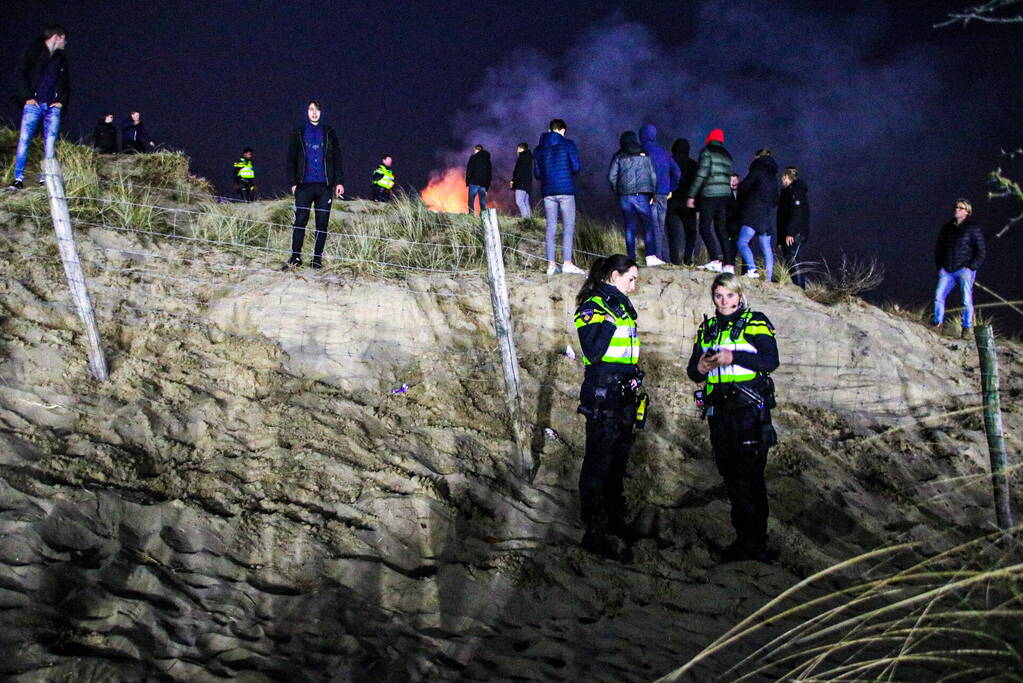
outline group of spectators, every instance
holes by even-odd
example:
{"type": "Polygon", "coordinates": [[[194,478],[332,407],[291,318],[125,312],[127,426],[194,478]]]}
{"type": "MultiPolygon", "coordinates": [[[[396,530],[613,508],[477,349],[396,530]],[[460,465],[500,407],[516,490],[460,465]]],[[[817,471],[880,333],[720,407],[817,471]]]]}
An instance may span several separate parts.
{"type": "Polygon", "coordinates": [[[118,132],[114,122],[115,115],[111,112],[105,113],[96,124],[93,133],[93,147],[102,154],[129,153],[141,153],[153,151],[156,147],[156,142],[148,133],[139,111],[132,111],[122,124],[121,129],[120,142],[118,138],[118,132]]]}

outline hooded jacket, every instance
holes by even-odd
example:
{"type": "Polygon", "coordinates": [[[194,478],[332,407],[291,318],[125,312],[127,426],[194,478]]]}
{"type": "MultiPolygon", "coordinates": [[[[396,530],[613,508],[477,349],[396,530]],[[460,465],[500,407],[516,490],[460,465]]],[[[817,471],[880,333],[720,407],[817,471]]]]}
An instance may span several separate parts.
{"type": "Polygon", "coordinates": [[[689,188],[697,173],[698,165],[696,161],[689,157],[690,145],[688,139],[680,138],[673,143],[671,150],[672,157],[680,169],[680,179],[677,185],[678,190],[683,192],[689,188]]]}
{"type": "Polygon", "coordinates": [[[936,267],[951,273],[964,267],[976,271],[984,260],[986,253],[985,241],[980,227],[973,221],[971,217],[967,217],[960,225],[952,220],[942,226],[935,247],[935,263],[936,267]]]}
{"type": "MultiPolygon", "coordinates": [[[[342,154],[337,134],[333,128],[321,122],[317,125],[323,126],[323,156],[325,176],[327,180],[326,184],[334,186],[344,183],[343,177],[342,154]]],[[[293,130],[288,138],[287,167],[289,185],[297,186],[303,182],[306,170],[306,154],[304,138],[305,125],[293,130]]]]}
{"type": "Polygon", "coordinates": [[[644,152],[637,139],[635,132],[626,130],[620,137],[620,148],[612,158],[609,171],[608,178],[614,192],[619,196],[639,194],[655,194],[657,187],[657,179],[654,165],[651,158],[644,152]]]}
{"type": "Polygon", "coordinates": [[[653,164],[656,175],[656,188],[655,193],[664,195],[674,192],[679,185],[681,170],[673,157],[662,146],[657,143],[657,128],[651,124],[646,124],[640,129],[639,138],[643,150],[650,158],[653,164]]]}
{"type": "Polygon", "coordinates": [[[116,126],[112,123],[107,123],[104,116],[96,124],[93,134],[93,145],[99,152],[107,154],[112,154],[117,152],[117,137],[116,126]]]}
{"type": "Polygon", "coordinates": [[[484,149],[473,153],[469,158],[466,168],[466,176],[465,178],[466,186],[473,185],[481,186],[485,189],[489,189],[492,179],[492,165],[490,153],[484,149]]]}
{"type": "Polygon", "coordinates": [[[532,192],[533,180],[533,156],[531,150],[527,149],[518,154],[512,176],[512,188],[515,190],[522,190],[528,193],[532,192]]]}
{"type": "Polygon", "coordinates": [[[703,198],[726,197],[731,194],[730,181],[732,170],[732,158],[722,142],[710,140],[700,153],[697,171],[689,187],[687,197],[692,198],[703,198]]]}
{"type": "Polygon", "coordinates": [[[70,98],[70,83],[67,59],[63,50],[56,50],[51,54],[42,37],[34,41],[22,55],[17,66],[17,92],[21,105],[31,99],[48,99],[50,104],[61,104],[64,108],[68,105],[70,98]],[[55,60],[55,77],[51,94],[37,93],[36,89],[51,59],[55,60]]]}
{"type": "Polygon", "coordinates": [[[775,208],[778,204],[779,191],[778,170],[777,162],[770,156],[759,156],[752,161],[748,174],[740,183],[738,188],[741,220],[744,225],[752,227],[759,234],[774,233],[775,208]]]}
{"type": "Polygon", "coordinates": [[[541,135],[539,142],[533,153],[534,161],[533,176],[541,181],[542,196],[561,195],[575,195],[575,189],[573,176],[579,173],[581,167],[577,147],[573,141],[556,132],[550,131],[541,135]]]}
{"type": "Polygon", "coordinates": [[[793,237],[797,243],[805,243],[809,236],[809,225],[810,209],[808,199],[808,187],[802,179],[797,179],[788,186],[781,189],[778,208],[778,230],[779,242],[784,242],[787,237],[793,237]]]}

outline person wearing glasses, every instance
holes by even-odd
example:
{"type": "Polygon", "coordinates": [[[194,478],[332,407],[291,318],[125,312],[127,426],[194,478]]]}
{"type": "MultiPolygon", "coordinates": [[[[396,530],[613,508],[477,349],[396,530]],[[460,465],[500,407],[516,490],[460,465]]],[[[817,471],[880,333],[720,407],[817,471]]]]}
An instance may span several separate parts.
{"type": "Polygon", "coordinates": [[[737,539],[718,553],[723,562],[750,560],[764,562],[770,561],[767,532],[769,508],[765,480],[765,472],[768,450],[778,442],[770,412],[774,405],[774,384],[769,375],[779,367],[779,355],[774,326],[765,315],[750,308],[743,290],[742,277],[732,273],[722,273],[715,278],[710,289],[716,313],[699,327],[687,368],[688,378],[705,386],[693,396],[708,422],[713,453],[717,467],[723,478],[731,507],[731,519],[737,539]]]}
{"type": "Polygon", "coordinates": [[[935,292],[933,324],[939,334],[944,324],[945,302],[955,283],[959,284],[963,310],[961,322],[961,337],[966,337],[973,326],[974,312],[972,291],[976,278],[976,271],[983,262],[986,252],[985,242],[981,229],[972,219],[972,205],[968,200],[960,198],[955,203],[954,218],[941,227],[935,247],[935,264],[938,270],[938,281],[935,292]]]}

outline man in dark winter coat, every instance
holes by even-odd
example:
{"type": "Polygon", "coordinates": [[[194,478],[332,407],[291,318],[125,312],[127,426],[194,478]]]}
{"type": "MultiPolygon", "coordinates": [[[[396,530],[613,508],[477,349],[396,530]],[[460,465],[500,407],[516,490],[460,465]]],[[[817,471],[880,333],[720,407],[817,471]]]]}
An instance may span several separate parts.
{"type": "Polygon", "coordinates": [[[516,204],[522,218],[531,218],[531,194],[533,182],[533,156],[527,143],[521,141],[517,147],[517,158],[510,183],[515,195],[516,204]]]}
{"type": "Polygon", "coordinates": [[[663,264],[656,256],[656,228],[653,215],[651,201],[657,188],[657,179],[654,165],[649,156],[645,153],[633,131],[624,131],[620,137],[620,148],[614,155],[611,162],[608,179],[613,190],[619,198],[620,207],[623,215],[626,245],[629,258],[636,261],[635,232],[637,218],[642,221],[644,228],[644,242],[648,267],[663,264]]]}
{"type": "Polygon", "coordinates": [[[779,200],[778,213],[778,235],[779,243],[793,283],[805,289],[805,278],[799,262],[799,252],[809,235],[809,220],[810,210],[808,198],[808,188],[804,180],[800,179],[798,168],[788,167],[782,171],[781,178],[782,189],[779,200]]]}
{"type": "Polygon", "coordinates": [[[144,124],[141,120],[141,114],[137,111],[132,111],[126,124],[122,128],[122,152],[127,153],[142,153],[154,150],[156,145],[155,141],[149,136],[144,124]]]}
{"type": "Polygon", "coordinates": [[[667,202],[666,229],[668,240],[670,261],[676,265],[692,265],[697,245],[697,210],[687,206],[685,191],[695,178],[698,166],[696,161],[689,157],[690,145],[687,139],[681,138],[674,141],[671,152],[673,158],[680,169],[680,180],[667,202]]]}
{"type": "Polygon", "coordinates": [[[656,259],[662,263],[670,262],[671,258],[666,229],[667,202],[679,185],[681,169],[672,156],[657,141],[657,128],[651,124],[646,124],[640,130],[639,139],[644,151],[653,163],[657,179],[657,186],[652,205],[657,243],[656,259]]]}
{"type": "Polygon", "coordinates": [[[696,208],[696,199],[700,200],[699,221],[700,233],[709,254],[711,260],[700,267],[719,273],[727,263],[723,263],[725,256],[722,245],[726,238],[727,207],[731,189],[729,184],[732,171],[732,158],[724,145],[724,132],[720,129],[714,129],[707,135],[705,147],[700,153],[697,172],[689,187],[687,205],[691,208],[696,208]]]}
{"type": "Polygon", "coordinates": [[[344,192],[342,160],[342,153],[337,134],[331,126],[321,123],[321,106],[317,100],[310,100],[307,106],[307,121],[305,126],[294,129],[289,136],[287,158],[287,167],[291,189],[295,197],[295,217],[293,227],[292,254],[284,269],[294,269],[302,264],[301,253],[310,212],[314,207],[316,229],[312,267],[321,268],[333,197],[342,197],[344,192]]]}
{"type": "Polygon", "coordinates": [[[734,265],[737,253],[737,242],[742,226],[741,210],[738,189],[741,180],[737,173],[733,173],[730,178],[730,184],[731,192],[729,196],[726,212],[726,233],[725,238],[722,242],[722,249],[724,253],[724,259],[723,272],[735,273],[734,265]]]}
{"type": "Polygon", "coordinates": [[[44,158],[54,158],[62,111],[69,101],[70,91],[68,63],[64,53],[67,37],[67,30],[57,24],[47,27],[23,54],[17,66],[16,86],[18,99],[23,105],[19,139],[16,151],[13,182],[8,189],[17,190],[24,187],[24,176],[30,142],[40,122],[43,122],[44,158]]]}
{"type": "Polygon", "coordinates": [[[765,280],[772,281],[774,258],[772,242],[774,227],[775,208],[778,204],[779,188],[777,176],[778,167],[769,149],[763,148],[757,151],[748,173],[739,185],[738,189],[742,226],[737,243],[737,249],[743,258],[746,277],[759,278],[750,243],[756,234],[765,264],[765,280]]]}
{"type": "Polygon", "coordinates": [[[468,190],[468,210],[470,214],[474,213],[475,196],[479,196],[479,209],[481,216],[486,207],[486,194],[492,180],[492,165],[490,153],[485,150],[483,146],[478,144],[467,162],[465,180],[468,190]]]}
{"type": "Polygon", "coordinates": [[[541,181],[546,221],[546,254],[548,262],[547,271],[549,275],[558,272],[558,267],[555,258],[555,239],[558,217],[560,212],[563,228],[562,254],[563,262],[560,270],[565,273],[586,275],[585,271],[572,263],[576,210],[574,176],[579,173],[581,166],[578,151],[574,142],[566,137],[567,125],[563,119],[552,119],[549,124],[549,131],[542,135],[534,152],[534,177],[541,181]]]}
{"type": "Polygon", "coordinates": [[[117,142],[117,134],[116,127],[113,122],[114,118],[114,113],[106,113],[97,123],[94,129],[93,136],[93,146],[100,154],[112,154],[116,153],[118,149],[117,142]]]}
{"type": "Polygon", "coordinates": [[[945,300],[958,281],[963,308],[962,321],[962,337],[966,336],[973,325],[974,315],[972,292],[977,270],[982,263],[986,253],[985,243],[981,229],[972,219],[972,205],[968,200],[960,198],[955,203],[955,217],[941,228],[935,248],[935,264],[938,269],[939,278],[935,293],[933,325],[940,331],[944,321],[945,300]]]}

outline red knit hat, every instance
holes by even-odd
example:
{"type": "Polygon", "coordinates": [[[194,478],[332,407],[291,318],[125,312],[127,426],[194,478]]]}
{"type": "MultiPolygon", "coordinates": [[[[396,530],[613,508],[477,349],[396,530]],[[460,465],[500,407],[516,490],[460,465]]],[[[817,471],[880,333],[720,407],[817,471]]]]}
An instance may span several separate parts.
{"type": "Polygon", "coordinates": [[[705,144],[708,144],[712,141],[717,141],[724,145],[724,133],[722,129],[712,129],[705,140],[705,144]]]}

